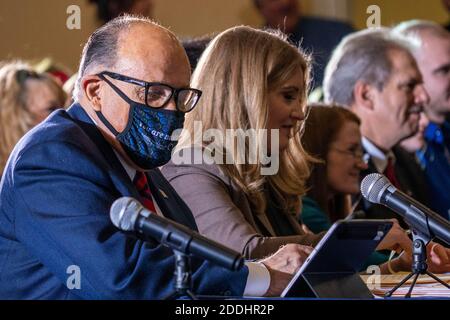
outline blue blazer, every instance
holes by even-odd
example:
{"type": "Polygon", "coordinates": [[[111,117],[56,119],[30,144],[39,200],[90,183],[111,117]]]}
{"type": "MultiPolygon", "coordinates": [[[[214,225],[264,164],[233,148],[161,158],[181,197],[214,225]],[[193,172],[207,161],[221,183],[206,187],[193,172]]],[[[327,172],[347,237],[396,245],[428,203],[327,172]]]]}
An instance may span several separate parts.
{"type": "MultiPolygon", "coordinates": [[[[74,104],[68,111],[58,110],[31,131],[17,144],[6,166],[0,185],[0,299],[159,299],[173,291],[174,257],[171,250],[156,243],[147,243],[127,235],[115,228],[110,221],[109,212],[112,203],[121,196],[139,197],[137,191],[108,143],[80,105],[74,104]]],[[[240,272],[231,272],[207,262],[192,259],[194,290],[197,294],[226,295],[242,295],[248,274],[246,266],[240,272]]],[[[164,215],[191,228],[197,229],[192,214],[157,169],[149,174],[154,188],[164,191],[154,195],[164,215]]]]}

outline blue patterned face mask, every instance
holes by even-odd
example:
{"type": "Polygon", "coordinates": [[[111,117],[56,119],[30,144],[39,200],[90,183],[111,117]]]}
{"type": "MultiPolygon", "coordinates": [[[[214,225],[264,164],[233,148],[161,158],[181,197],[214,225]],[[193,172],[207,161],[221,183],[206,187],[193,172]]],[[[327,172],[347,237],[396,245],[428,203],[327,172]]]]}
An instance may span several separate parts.
{"type": "Polygon", "coordinates": [[[116,93],[129,103],[130,107],[128,122],[126,128],[121,133],[117,132],[100,111],[96,112],[99,118],[116,137],[132,161],[142,169],[149,170],[160,166],[166,163],[170,160],[172,151],[177,142],[171,140],[171,136],[174,131],[183,127],[184,121],[184,112],[161,109],[153,109],[144,104],[137,103],[128,97],[109,81],[105,79],[116,93]]]}

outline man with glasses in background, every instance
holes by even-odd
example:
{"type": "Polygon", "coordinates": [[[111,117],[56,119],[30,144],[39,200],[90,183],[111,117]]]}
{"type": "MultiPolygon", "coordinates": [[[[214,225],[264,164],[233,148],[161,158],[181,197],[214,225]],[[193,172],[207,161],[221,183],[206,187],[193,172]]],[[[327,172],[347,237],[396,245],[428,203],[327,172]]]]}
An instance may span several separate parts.
{"type": "MultiPolygon", "coordinates": [[[[189,88],[190,68],[186,54],[174,34],[147,19],[125,16],[113,20],[93,33],[84,48],[74,94],[74,103],[69,110],[58,110],[23,138],[15,148],[9,160],[0,184],[0,299],[157,299],[168,295],[173,290],[174,256],[171,250],[157,243],[147,243],[128,236],[114,227],[109,218],[110,207],[115,200],[123,196],[135,197],[149,210],[193,229],[197,228],[191,212],[156,168],[169,161],[175,142],[171,139],[174,131],[183,127],[185,113],[193,110],[201,95],[200,90],[189,88]]],[[[243,296],[279,295],[305,259],[305,254],[298,245],[289,245],[260,262],[248,262],[239,272],[231,272],[209,263],[192,259],[194,292],[199,294],[243,296]]]]}

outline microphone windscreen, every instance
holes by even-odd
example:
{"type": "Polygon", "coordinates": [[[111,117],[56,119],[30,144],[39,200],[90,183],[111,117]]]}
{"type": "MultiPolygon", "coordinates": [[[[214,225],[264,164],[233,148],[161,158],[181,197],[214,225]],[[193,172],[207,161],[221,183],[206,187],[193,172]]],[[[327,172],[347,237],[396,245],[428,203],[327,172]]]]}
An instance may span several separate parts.
{"type": "Polygon", "coordinates": [[[361,185],[361,192],[364,198],[373,203],[379,204],[381,198],[382,190],[389,186],[390,184],[389,180],[383,175],[378,173],[373,173],[368,175],[362,180],[361,185]]]}
{"type": "Polygon", "coordinates": [[[138,212],[140,208],[140,204],[134,199],[130,197],[121,197],[115,201],[111,207],[110,212],[110,218],[112,222],[115,226],[121,230],[126,231],[133,231],[135,222],[137,217],[139,213],[138,212]]]}

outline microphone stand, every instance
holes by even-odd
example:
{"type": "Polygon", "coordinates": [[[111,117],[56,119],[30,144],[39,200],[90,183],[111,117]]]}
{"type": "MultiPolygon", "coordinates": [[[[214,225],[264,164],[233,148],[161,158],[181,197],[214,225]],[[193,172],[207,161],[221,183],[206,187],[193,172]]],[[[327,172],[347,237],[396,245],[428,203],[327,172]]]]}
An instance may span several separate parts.
{"type": "Polygon", "coordinates": [[[175,278],[174,291],[162,300],[175,300],[179,298],[188,298],[191,300],[198,300],[194,293],[192,291],[192,274],[191,269],[190,256],[177,250],[173,250],[175,257],[175,278]]]}
{"type": "Polygon", "coordinates": [[[450,285],[440,279],[432,273],[428,271],[426,245],[430,242],[433,237],[429,226],[427,216],[423,214],[420,210],[416,210],[412,205],[405,216],[405,220],[410,226],[415,225],[409,222],[412,220],[417,219],[417,215],[424,215],[428,224],[420,231],[415,228],[412,228],[413,242],[413,251],[412,272],[408,275],[398,284],[391,290],[384,295],[384,297],[389,297],[411,278],[414,276],[413,282],[404,298],[410,298],[419,276],[424,273],[442,285],[450,289],[450,285]]]}

